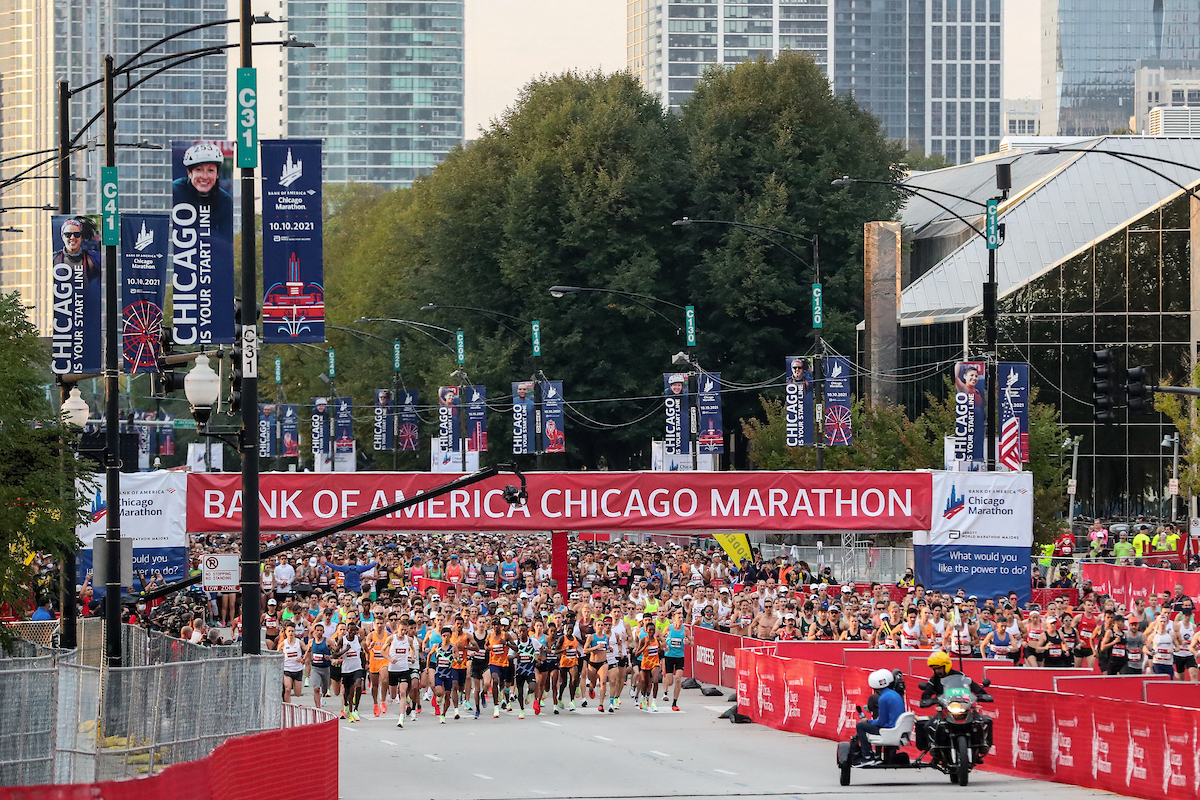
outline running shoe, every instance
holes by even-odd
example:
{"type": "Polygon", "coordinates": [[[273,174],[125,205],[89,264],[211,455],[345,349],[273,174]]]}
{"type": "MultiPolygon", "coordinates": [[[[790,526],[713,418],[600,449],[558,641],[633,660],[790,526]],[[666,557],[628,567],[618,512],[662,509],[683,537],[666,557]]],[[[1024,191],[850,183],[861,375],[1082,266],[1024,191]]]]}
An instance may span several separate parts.
{"type": "Polygon", "coordinates": [[[404,728],[404,714],[400,714],[397,723],[397,728],[404,728]]]}
{"type": "Polygon", "coordinates": [[[581,705],[585,708],[588,706],[588,702],[587,700],[583,700],[581,705]]]}
{"type": "Polygon", "coordinates": [[[629,694],[631,699],[637,699],[637,695],[636,690],[635,688],[631,688],[629,694]]]}
{"type": "Polygon", "coordinates": [[[464,711],[468,712],[468,713],[472,711],[472,704],[468,701],[464,701],[462,704],[464,711]]]}
{"type": "Polygon", "coordinates": [[[434,711],[435,715],[440,715],[441,713],[438,702],[436,696],[432,700],[432,704],[434,711]]]}
{"type": "Polygon", "coordinates": [[[387,711],[387,705],[386,701],[382,701],[380,705],[382,714],[386,715],[387,711]]]}
{"type": "Polygon", "coordinates": [[[539,701],[535,699],[532,704],[533,710],[535,715],[540,715],[541,705],[539,701]]]}
{"type": "Polygon", "coordinates": [[[670,699],[668,694],[666,693],[664,693],[664,698],[663,696],[664,702],[666,702],[670,699]]]}
{"type": "Polygon", "coordinates": [[[439,717],[440,724],[446,724],[446,719],[445,714],[440,714],[439,717]]]}
{"type": "Polygon", "coordinates": [[[350,715],[350,721],[356,723],[362,721],[357,711],[352,711],[350,715]]]}
{"type": "Polygon", "coordinates": [[[423,713],[423,708],[422,706],[419,702],[416,708],[416,713],[418,714],[423,713]]]}
{"type": "Polygon", "coordinates": [[[599,713],[600,711],[602,714],[605,710],[603,703],[601,703],[598,708],[599,713]]]}
{"type": "Polygon", "coordinates": [[[520,719],[525,719],[525,712],[523,709],[519,712],[518,717],[520,719]]]}
{"type": "Polygon", "coordinates": [[[595,697],[595,687],[590,685],[589,686],[589,691],[588,689],[589,698],[594,699],[595,697]]]}
{"type": "Polygon", "coordinates": [[[310,679],[309,677],[305,677],[303,686],[306,688],[310,687],[310,679]]]}
{"type": "Polygon", "coordinates": [[[458,707],[455,707],[453,718],[456,720],[460,719],[460,712],[458,707]]]}
{"type": "Polygon", "coordinates": [[[374,704],[373,709],[374,715],[375,717],[379,717],[381,712],[380,711],[380,705],[378,704],[374,704]]]}
{"type": "Polygon", "coordinates": [[[347,715],[345,710],[343,708],[340,715],[340,719],[347,719],[347,715]]]}
{"type": "Polygon", "coordinates": [[[476,709],[474,713],[474,719],[477,719],[476,720],[480,718],[480,710],[476,709]]]}
{"type": "Polygon", "coordinates": [[[572,699],[568,704],[568,710],[573,712],[577,710],[574,703],[572,699]]]}
{"type": "Polygon", "coordinates": [[[674,711],[680,711],[680,709],[677,703],[678,702],[673,702],[672,705],[671,710],[674,711]]]}
{"type": "Polygon", "coordinates": [[[651,701],[650,708],[651,712],[657,713],[658,709],[657,705],[655,701],[651,701]]]}
{"type": "Polygon", "coordinates": [[[560,714],[559,707],[560,706],[555,706],[552,712],[556,715],[560,714]]]}
{"type": "Polygon", "coordinates": [[[614,714],[619,704],[619,700],[610,697],[609,702],[609,712],[614,714]]]}
{"type": "Polygon", "coordinates": [[[499,707],[494,706],[493,709],[493,718],[499,718],[500,714],[500,710],[499,707]]]}

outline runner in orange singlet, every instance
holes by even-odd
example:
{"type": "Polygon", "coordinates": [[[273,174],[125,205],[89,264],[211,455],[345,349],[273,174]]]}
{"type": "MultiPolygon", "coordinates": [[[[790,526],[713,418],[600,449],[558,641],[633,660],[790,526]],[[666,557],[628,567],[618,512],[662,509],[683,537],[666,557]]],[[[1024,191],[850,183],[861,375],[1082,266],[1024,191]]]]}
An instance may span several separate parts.
{"type": "Polygon", "coordinates": [[[385,619],[380,615],[375,615],[374,628],[366,638],[364,645],[369,657],[368,670],[375,716],[379,717],[381,713],[386,714],[387,708],[386,704],[387,694],[386,672],[388,664],[387,649],[391,637],[385,628],[385,619]],[[381,679],[384,687],[383,696],[381,701],[380,694],[381,679]]]}

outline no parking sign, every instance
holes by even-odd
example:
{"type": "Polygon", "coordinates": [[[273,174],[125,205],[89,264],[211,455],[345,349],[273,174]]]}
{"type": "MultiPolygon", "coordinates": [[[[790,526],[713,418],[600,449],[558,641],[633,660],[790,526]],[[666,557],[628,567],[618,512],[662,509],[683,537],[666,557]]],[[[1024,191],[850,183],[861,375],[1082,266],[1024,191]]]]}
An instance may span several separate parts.
{"type": "Polygon", "coordinates": [[[205,555],[202,560],[202,583],[204,590],[208,592],[225,593],[237,592],[239,585],[239,556],[235,554],[205,555]]]}

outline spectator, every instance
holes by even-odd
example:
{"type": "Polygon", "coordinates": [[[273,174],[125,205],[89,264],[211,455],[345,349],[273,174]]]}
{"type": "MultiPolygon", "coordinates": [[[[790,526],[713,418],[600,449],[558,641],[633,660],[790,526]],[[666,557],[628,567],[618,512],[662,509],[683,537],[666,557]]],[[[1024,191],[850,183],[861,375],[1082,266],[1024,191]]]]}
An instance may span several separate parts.
{"type": "Polygon", "coordinates": [[[31,618],[32,621],[51,621],[55,619],[53,611],[53,602],[51,598],[47,596],[42,598],[37,609],[34,612],[31,618]]]}
{"type": "Polygon", "coordinates": [[[1150,527],[1144,523],[1137,526],[1137,530],[1132,542],[1135,558],[1135,565],[1142,566],[1142,561],[1149,552],[1151,547],[1151,538],[1149,534],[1150,527]]]}
{"type": "Polygon", "coordinates": [[[1108,529],[1104,527],[1103,523],[1099,520],[1095,520],[1091,525],[1087,534],[1091,553],[1093,559],[1098,559],[1107,557],[1110,552],[1110,538],[1108,529]]]}
{"type": "Polygon", "coordinates": [[[1128,533],[1123,531],[1119,534],[1119,538],[1113,547],[1113,556],[1119,560],[1128,560],[1133,558],[1135,553],[1135,548],[1128,540],[1128,533]]]}

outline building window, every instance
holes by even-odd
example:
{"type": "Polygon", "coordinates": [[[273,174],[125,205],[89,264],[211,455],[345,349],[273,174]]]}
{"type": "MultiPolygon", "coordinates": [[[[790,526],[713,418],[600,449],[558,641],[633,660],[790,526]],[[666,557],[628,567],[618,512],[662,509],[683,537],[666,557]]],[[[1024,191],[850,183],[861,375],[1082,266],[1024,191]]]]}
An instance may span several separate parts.
{"type": "Polygon", "coordinates": [[[1188,105],[1193,105],[1200,104],[1200,90],[1187,90],[1187,101],[1188,105]]]}
{"type": "Polygon", "coordinates": [[[960,61],[971,61],[971,27],[965,25],[961,27],[960,40],[960,61]]]}
{"type": "Polygon", "coordinates": [[[939,61],[943,59],[943,53],[942,49],[943,43],[943,30],[942,26],[934,25],[931,31],[931,60],[939,61]]]}
{"type": "MultiPolygon", "coordinates": [[[[957,103],[947,101],[946,105],[945,132],[947,136],[953,136],[957,135],[957,103]]],[[[948,142],[948,147],[952,145],[948,142]]]]}
{"type": "Polygon", "coordinates": [[[947,26],[945,29],[945,50],[946,60],[950,60],[954,59],[957,49],[957,26],[947,26]]]}
{"type": "Polygon", "coordinates": [[[942,97],[942,67],[939,63],[931,66],[931,97],[936,98],[942,97]]]}
{"type": "Polygon", "coordinates": [[[1184,90],[1172,90],[1172,95],[1171,100],[1172,104],[1184,104],[1184,90]]]}
{"type": "Polygon", "coordinates": [[[945,77],[945,96],[948,98],[954,98],[958,96],[957,83],[957,66],[953,64],[947,64],[945,67],[946,72],[945,77]]]}
{"type": "Polygon", "coordinates": [[[1008,132],[1010,135],[1014,135],[1018,134],[1018,124],[1020,127],[1020,133],[1024,134],[1024,120],[1017,121],[1019,120],[1010,119],[1008,122],[1008,132]]]}
{"type": "Polygon", "coordinates": [[[943,128],[942,111],[942,103],[934,101],[930,103],[931,119],[931,136],[941,136],[943,128]]]}

